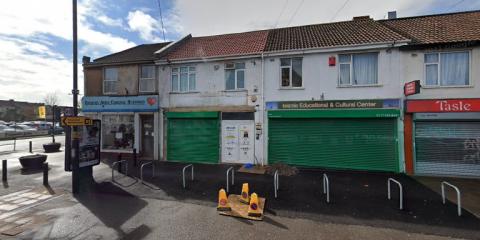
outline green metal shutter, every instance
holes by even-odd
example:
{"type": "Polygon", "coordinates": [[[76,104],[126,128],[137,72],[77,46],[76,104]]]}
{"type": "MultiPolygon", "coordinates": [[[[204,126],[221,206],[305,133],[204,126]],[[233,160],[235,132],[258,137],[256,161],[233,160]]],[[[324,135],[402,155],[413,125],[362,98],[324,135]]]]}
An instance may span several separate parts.
{"type": "Polygon", "coordinates": [[[168,121],[167,146],[167,159],[170,161],[175,161],[197,163],[219,163],[219,122],[218,118],[194,118],[190,116],[186,116],[185,118],[169,118],[168,121]]]}
{"type": "Polygon", "coordinates": [[[372,170],[398,172],[397,130],[395,118],[330,119],[314,118],[269,118],[269,152],[268,157],[269,163],[281,162],[298,166],[364,170],[372,170]]]}
{"type": "Polygon", "coordinates": [[[443,122],[439,121],[425,122],[415,121],[415,174],[436,175],[473,176],[480,177],[480,122],[443,122]]]}

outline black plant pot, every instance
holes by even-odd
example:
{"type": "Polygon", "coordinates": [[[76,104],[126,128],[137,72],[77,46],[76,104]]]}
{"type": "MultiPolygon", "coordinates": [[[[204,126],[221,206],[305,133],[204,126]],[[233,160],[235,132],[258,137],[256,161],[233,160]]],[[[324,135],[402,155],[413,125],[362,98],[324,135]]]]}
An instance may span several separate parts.
{"type": "Polygon", "coordinates": [[[29,155],[20,157],[19,160],[21,164],[24,169],[41,169],[43,165],[47,158],[47,155],[37,154],[33,155],[29,155]]]}
{"type": "Polygon", "coordinates": [[[46,143],[48,144],[43,144],[43,146],[45,153],[58,152],[61,146],[61,144],[59,143],[46,143]]]}

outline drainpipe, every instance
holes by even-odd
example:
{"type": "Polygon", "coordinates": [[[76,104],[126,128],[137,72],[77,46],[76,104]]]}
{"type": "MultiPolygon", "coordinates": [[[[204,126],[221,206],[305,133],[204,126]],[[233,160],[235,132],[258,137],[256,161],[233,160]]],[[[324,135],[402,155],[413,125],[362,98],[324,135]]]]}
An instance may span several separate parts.
{"type": "Polygon", "coordinates": [[[261,165],[264,166],[265,162],[266,150],[266,145],[265,126],[266,122],[265,103],[265,95],[264,97],[265,92],[264,87],[265,87],[264,80],[265,82],[264,73],[265,69],[264,64],[265,61],[264,56],[264,52],[262,52],[261,55],[262,66],[261,73],[262,74],[261,79],[261,99],[262,107],[261,105],[262,112],[261,110],[263,121],[262,125],[263,131],[262,130],[263,138],[263,146],[262,150],[263,150],[261,165]]]}

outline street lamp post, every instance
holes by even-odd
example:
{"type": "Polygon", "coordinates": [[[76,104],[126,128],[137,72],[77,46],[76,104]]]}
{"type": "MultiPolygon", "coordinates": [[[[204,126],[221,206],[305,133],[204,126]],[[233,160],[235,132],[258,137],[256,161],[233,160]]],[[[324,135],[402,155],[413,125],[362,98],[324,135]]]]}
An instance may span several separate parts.
{"type": "MultiPolygon", "coordinates": [[[[72,4],[73,6],[72,10],[73,20],[73,88],[72,92],[73,96],[73,100],[74,116],[78,116],[78,62],[77,29],[77,0],[72,0],[72,4]]],[[[74,125],[73,130],[71,135],[73,139],[73,145],[74,151],[73,149],[72,168],[72,192],[77,195],[80,191],[80,183],[79,160],[79,143],[76,134],[78,130],[74,125]]]]}

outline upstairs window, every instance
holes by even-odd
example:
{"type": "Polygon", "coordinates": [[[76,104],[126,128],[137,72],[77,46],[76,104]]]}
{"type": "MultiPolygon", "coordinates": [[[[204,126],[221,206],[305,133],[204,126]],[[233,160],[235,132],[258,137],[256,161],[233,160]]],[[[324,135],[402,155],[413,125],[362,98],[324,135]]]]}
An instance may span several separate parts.
{"type": "Polygon", "coordinates": [[[171,78],[172,82],[172,92],[190,92],[195,91],[196,87],[196,68],[192,66],[185,66],[181,67],[176,67],[172,68],[172,74],[171,78]]]}
{"type": "Polygon", "coordinates": [[[103,89],[103,93],[106,94],[116,94],[117,85],[118,77],[118,68],[111,67],[109,68],[105,68],[104,71],[103,89]]]}
{"type": "Polygon", "coordinates": [[[140,92],[154,92],[156,91],[155,72],[155,66],[151,65],[145,65],[140,67],[139,91],[140,92]]]}
{"type": "Polygon", "coordinates": [[[244,89],[245,87],[245,63],[226,63],[225,68],[226,90],[233,90],[244,89]]]}
{"type": "Polygon", "coordinates": [[[292,88],[301,87],[303,86],[302,75],[302,58],[282,58],[281,60],[280,58],[281,72],[281,87],[284,88],[292,88]]]}
{"type": "Polygon", "coordinates": [[[466,86],[470,85],[469,78],[469,52],[459,52],[437,53],[429,53],[424,55],[425,71],[425,82],[426,86],[466,86]]]}
{"type": "Polygon", "coordinates": [[[339,63],[340,67],[339,72],[339,86],[355,86],[370,85],[374,85],[378,84],[378,53],[361,53],[359,54],[343,54],[339,55],[339,63]]]}

